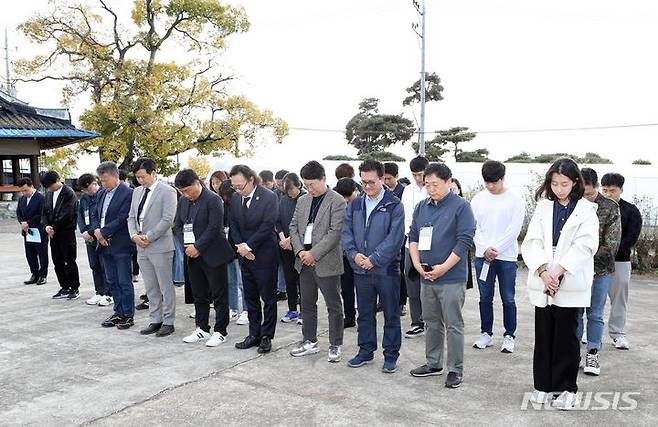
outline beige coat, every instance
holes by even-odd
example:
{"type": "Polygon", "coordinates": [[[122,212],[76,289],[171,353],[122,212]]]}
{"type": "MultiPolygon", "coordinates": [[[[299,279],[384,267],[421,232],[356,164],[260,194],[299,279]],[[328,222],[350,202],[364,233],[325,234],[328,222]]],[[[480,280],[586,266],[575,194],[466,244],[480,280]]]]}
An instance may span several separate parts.
{"type": "Polygon", "coordinates": [[[529,270],[527,286],[530,303],[538,307],[544,307],[548,305],[555,305],[561,307],[590,307],[591,289],[594,273],[593,258],[598,248],[599,228],[597,205],[583,198],[578,201],[573,212],[565,223],[554,254],[552,244],[553,201],[543,200],[538,203],[521,248],[522,256],[529,270]],[[553,298],[544,293],[544,283],[537,273],[538,267],[547,263],[549,272],[555,265],[561,265],[566,271],[559,290],[553,298]]]}

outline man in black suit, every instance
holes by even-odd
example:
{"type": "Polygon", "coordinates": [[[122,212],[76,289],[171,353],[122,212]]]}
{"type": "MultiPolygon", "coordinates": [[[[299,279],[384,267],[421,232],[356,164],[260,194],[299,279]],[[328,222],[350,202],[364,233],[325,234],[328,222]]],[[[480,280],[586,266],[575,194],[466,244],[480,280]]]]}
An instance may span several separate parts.
{"type": "Polygon", "coordinates": [[[278,214],[278,197],[271,191],[259,185],[259,178],[253,170],[245,165],[235,165],[229,173],[232,185],[235,190],[230,204],[229,225],[230,240],[234,243],[238,253],[242,258],[242,273],[243,285],[248,308],[249,326],[249,335],[241,342],[236,344],[236,348],[243,349],[258,346],[258,353],[268,353],[271,349],[271,340],[274,336],[277,322],[277,301],[276,296],[278,257],[278,245],[274,227],[278,214]],[[260,307],[262,299],[265,307],[260,307]]]}
{"type": "Polygon", "coordinates": [[[31,278],[23,282],[27,285],[33,284],[42,285],[46,283],[48,268],[48,249],[47,245],[48,241],[47,235],[41,223],[41,217],[45,197],[35,189],[30,178],[20,178],[16,184],[23,196],[19,200],[17,210],[17,219],[21,226],[21,232],[24,238],[25,252],[28,263],[31,273],[31,278]],[[35,233],[39,235],[40,242],[27,242],[27,234],[33,236],[35,233]]]}
{"type": "Polygon", "coordinates": [[[229,320],[228,301],[228,263],[232,261],[235,255],[225,235],[223,223],[223,205],[220,197],[203,186],[197,174],[193,170],[185,169],[176,174],[175,185],[183,196],[179,199],[177,211],[174,222],[175,238],[182,239],[185,250],[185,268],[194,297],[196,330],[182,340],[187,343],[194,343],[205,340],[208,347],[216,347],[225,342],[229,320]],[[215,312],[215,322],[213,334],[210,334],[209,318],[209,307],[211,298],[215,312]]]}
{"type": "Polygon", "coordinates": [[[50,240],[51,254],[57,278],[61,288],[52,298],[73,300],[79,298],[79,274],[76,262],[77,253],[76,240],[77,211],[78,201],[74,192],[70,187],[62,183],[57,172],[52,170],[45,173],[41,184],[48,189],[45,199],[42,216],[42,223],[50,240]]]}

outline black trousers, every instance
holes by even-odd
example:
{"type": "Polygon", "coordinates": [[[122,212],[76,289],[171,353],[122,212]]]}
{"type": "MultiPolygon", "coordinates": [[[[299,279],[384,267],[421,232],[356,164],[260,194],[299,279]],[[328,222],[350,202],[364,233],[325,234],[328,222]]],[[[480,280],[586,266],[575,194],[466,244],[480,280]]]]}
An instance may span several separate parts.
{"type": "Polygon", "coordinates": [[[577,380],[580,358],[580,349],[579,340],[576,333],[578,323],[577,318],[578,308],[567,308],[550,305],[543,308],[535,307],[535,341],[533,365],[534,386],[536,390],[549,393],[567,391],[577,393],[577,380]]]}
{"type": "Polygon", "coordinates": [[[344,314],[344,319],[353,321],[356,319],[354,273],[349,260],[343,256],[344,272],[341,276],[341,295],[343,300],[344,314]]]}
{"type": "Polygon", "coordinates": [[[139,265],[137,259],[138,252],[137,251],[136,247],[131,248],[131,252],[132,268],[131,266],[132,275],[136,276],[139,275],[139,265]]]}
{"type": "Polygon", "coordinates": [[[208,265],[200,258],[195,258],[185,257],[190,284],[191,289],[194,297],[195,313],[195,320],[196,326],[207,332],[210,332],[209,319],[209,306],[212,299],[215,312],[215,320],[214,331],[226,336],[229,320],[228,297],[228,273],[226,264],[216,267],[212,267],[208,265]]]}
{"type": "Polygon", "coordinates": [[[41,235],[42,243],[29,243],[25,242],[25,255],[32,275],[38,278],[46,278],[48,273],[48,250],[47,235],[43,234],[41,235]]]}
{"type": "Polygon", "coordinates": [[[404,277],[405,265],[404,266],[405,258],[405,246],[403,245],[401,249],[400,270],[401,274],[400,275],[400,306],[406,305],[407,299],[406,278],[404,277]]]}
{"type": "Polygon", "coordinates": [[[54,235],[50,240],[51,251],[51,255],[55,270],[56,275],[61,288],[77,290],[80,285],[78,267],[76,263],[77,252],[75,230],[69,231],[56,231],[54,235]]]}
{"type": "Polygon", "coordinates": [[[249,328],[249,334],[254,337],[259,338],[266,336],[270,338],[274,338],[277,322],[277,299],[276,299],[278,267],[274,266],[264,268],[255,262],[245,260],[242,264],[242,269],[243,289],[248,308],[249,328]],[[262,299],[263,305],[260,304],[262,299]]]}
{"type": "Polygon", "coordinates": [[[111,290],[106,281],[104,269],[101,257],[96,247],[96,243],[95,242],[91,244],[85,244],[88,258],[89,266],[92,271],[92,275],[96,294],[104,296],[112,296],[111,290]]]}
{"type": "Polygon", "coordinates": [[[288,307],[289,311],[297,311],[299,303],[299,274],[294,267],[295,261],[295,257],[293,251],[285,250],[280,250],[281,263],[285,278],[288,307]]]}

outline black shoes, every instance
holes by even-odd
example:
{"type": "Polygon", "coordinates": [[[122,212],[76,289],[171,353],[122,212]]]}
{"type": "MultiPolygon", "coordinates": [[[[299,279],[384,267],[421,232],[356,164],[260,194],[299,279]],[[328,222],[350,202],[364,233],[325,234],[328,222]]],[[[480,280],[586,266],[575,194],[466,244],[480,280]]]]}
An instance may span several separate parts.
{"type": "Polygon", "coordinates": [[[143,295],[140,295],[139,299],[143,301],[148,301],[148,296],[145,294],[141,294],[143,295]]]}
{"type": "Polygon", "coordinates": [[[37,280],[36,284],[37,286],[44,285],[47,283],[47,279],[45,277],[41,277],[37,280]]]}
{"type": "Polygon", "coordinates": [[[162,325],[162,323],[151,323],[144,329],[140,331],[141,336],[142,335],[148,335],[153,334],[157,332],[161,329],[162,325]]]}
{"type": "Polygon", "coordinates": [[[272,347],[270,338],[266,336],[261,337],[261,341],[257,351],[258,353],[265,354],[270,352],[272,347]]]}
{"type": "Polygon", "coordinates": [[[421,366],[410,371],[410,374],[415,377],[424,377],[441,375],[443,368],[432,368],[425,364],[421,366]]]}
{"type": "Polygon", "coordinates": [[[70,289],[67,298],[70,300],[74,300],[79,298],[79,291],[76,289],[70,289]]]}
{"type": "Polygon", "coordinates": [[[39,280],[37,276],[33,275],[30,278],[30,279],[24,281],[24,284],[27,285],[36,284],[38,281],[39,280]]]}
{"type": "Polygon", "coordinates": [[[344,319],[344,329],[354,327],[356,326],[356,323],[354,319],[344,319]]]}
{"type": "Polygon", "coordinates": [[[446,379],[445,383],[445,387],[450,388],[457,388],[461,386],[462,380],[462,375],[455,372],[449,372],[446,379]]]}
{"type": "Polygon", "coordinates": [[[262,339],[251,336],[247,336],[243,341],[235,344],[236,349],[247,349],[253,347],[259,346],[261,344],[261,340],[262,339]]]}
{"type": "Polygon", "coordinates": [[[119,314],[115,313],[114,313],[101,323],[101,326],[106,327],[113,327],[117,325],[117,324],[122,318],[119,314]]]}
{"type": "Polygon", "coordinates": [[[132,317],[124,318],[126,317],[121,317],[119,321],[116,324],[117,329],[119,329],[123,330],[128,329],[134,325],[134,321],[132,317]]]}
{"type": "Polygon", "coordinates": [[[283,301],[287,300],[287,293],[282,291],[277,291],[276,297],[277,301],[283,301]]]}
{"type": "Polygon", "coordinates": [[[52,296],[52,299],[63,299],[68,298],[70,291],[70,289],[64,288],[60,288],[60,289],[56,294],[52,296]]]}
{"type": "Polygon", "coordinates": [[[143,301],[143,302],[139,304],[134,308],[137,310],[148,310],[149,308],[149,302],[147,301],[143,301]]]}
{"type": "Polygon", "coordinates": [[[156,337],[164,337],[172,334],[175,330],[173,325],[162,325],[159,330],[156,334],[156,337]]]}

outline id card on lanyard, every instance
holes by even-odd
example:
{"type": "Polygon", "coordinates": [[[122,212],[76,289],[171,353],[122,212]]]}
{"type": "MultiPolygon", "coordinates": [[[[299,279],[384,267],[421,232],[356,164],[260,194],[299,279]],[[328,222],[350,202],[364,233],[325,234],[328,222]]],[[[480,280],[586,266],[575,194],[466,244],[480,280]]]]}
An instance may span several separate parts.
{"type": "Polygon", "coordinates": [[[313,223],[311,223],[307,225],[306,230],[304,235],[304,239],[303,244],[306,245],[310,245],[313,243],[312,242],[313,223]]]}
{"type": "Polygon", "coordinates": [[[85,210],[84,211],[84,219],[85,225],[90,225],[90,217],[89,210],[87,209],[85,210]]]}
{"type": "Polygon", "coordinates": [[[193,230],[193,224],[189,223],[187,223],[183,225],[183,241],[184,245],[193,245],[195,242],[195,236],[193,230]]]}
{"type": "Polygon", "coordinates": [[[430,251],[431,249],[432,238],[433,228],[432,226],[421,227],[419,234],[418,251],[430,251]]]}

